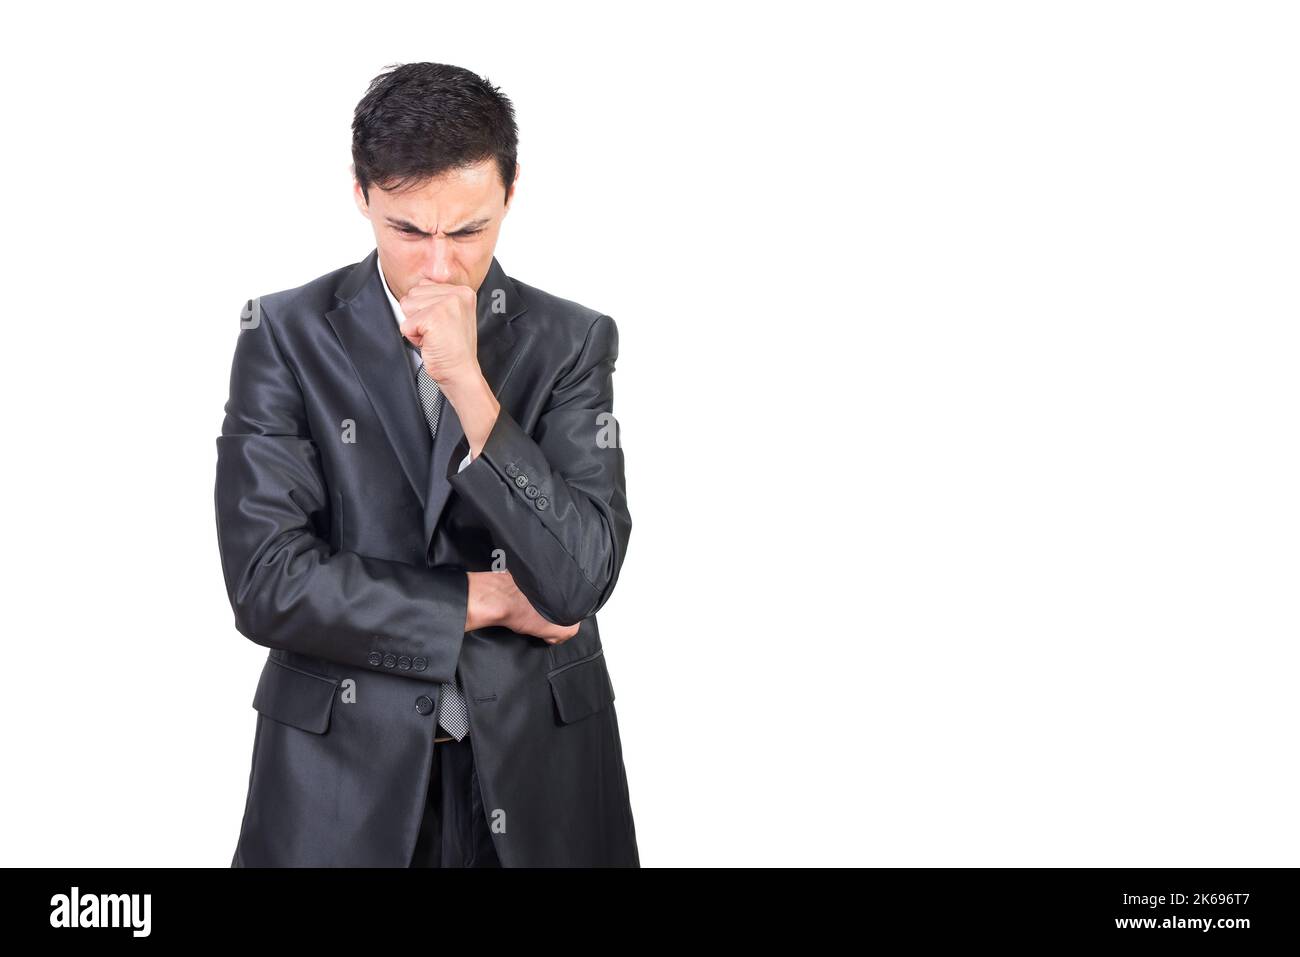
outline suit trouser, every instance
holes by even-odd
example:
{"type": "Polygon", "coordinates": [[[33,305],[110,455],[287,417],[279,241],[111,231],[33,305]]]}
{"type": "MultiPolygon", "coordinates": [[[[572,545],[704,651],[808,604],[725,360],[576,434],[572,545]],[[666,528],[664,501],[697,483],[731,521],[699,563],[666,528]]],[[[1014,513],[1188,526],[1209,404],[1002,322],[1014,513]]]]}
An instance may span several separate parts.
{"type": "Polygon", "coordinates": [[[451,740],[435,742],[429,782],[420,830],[409,867],[501,867],[491,837],[488,820],[482,801],[473,756],[471,736],[459,741],[451,740]]]}

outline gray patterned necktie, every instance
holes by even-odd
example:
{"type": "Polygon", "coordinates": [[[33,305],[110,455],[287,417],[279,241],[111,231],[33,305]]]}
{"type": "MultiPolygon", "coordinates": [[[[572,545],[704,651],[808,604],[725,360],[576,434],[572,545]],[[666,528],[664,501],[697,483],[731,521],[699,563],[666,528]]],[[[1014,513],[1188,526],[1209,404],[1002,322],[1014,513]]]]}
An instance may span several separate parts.
{"type": "MultiPolygon", "coordinates": [[[[467,709],[463,695],[454,682],[442,684],[438,710],[438,724],[458,741],[462,740],[469,732],[467,709]]],[[[442,405],[445,400],[437,383],[429,375],[421,361],[416,379],[417,389],[432,435],[436,436],[442,405]]],[[[404,339],[409,347],[418,352],[415,346],[404,339]]]]}

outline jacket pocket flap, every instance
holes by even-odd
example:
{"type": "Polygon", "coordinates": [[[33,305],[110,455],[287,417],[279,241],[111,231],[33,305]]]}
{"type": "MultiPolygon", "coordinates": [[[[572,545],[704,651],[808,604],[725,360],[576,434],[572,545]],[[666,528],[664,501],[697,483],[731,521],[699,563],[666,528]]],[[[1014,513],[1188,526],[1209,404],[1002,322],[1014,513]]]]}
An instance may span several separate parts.
{"type": "Polygon", "coordinates": [[[566,665],[549,673],[548,677],[561,721],[567,724],[580,720],[608,706],[614,699],[614,692],[603,657],[603,649],[588,657],[566,665]]]}
{"type": "Polygon", "coordinates": [[[262,714],[272,719],[319,735],[328,729],[338,680],[296,669],[273,658],[268,658],[260,677],[252,706],[262,714]]]}

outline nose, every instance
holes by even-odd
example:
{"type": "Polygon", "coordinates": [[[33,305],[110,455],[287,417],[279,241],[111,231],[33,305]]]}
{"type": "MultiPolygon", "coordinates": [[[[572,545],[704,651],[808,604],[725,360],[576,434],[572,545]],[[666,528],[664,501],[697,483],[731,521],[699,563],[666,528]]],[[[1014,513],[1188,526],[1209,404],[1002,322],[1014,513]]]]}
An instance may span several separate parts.
{"type": "Polygon", "coordinates": [[[434,236],[429,239],[430,246],[423,270],[423,274],[433,282],[442,283],[451,282],[454,273],[453,266],[452,241],[444,237],[434,236]]]}

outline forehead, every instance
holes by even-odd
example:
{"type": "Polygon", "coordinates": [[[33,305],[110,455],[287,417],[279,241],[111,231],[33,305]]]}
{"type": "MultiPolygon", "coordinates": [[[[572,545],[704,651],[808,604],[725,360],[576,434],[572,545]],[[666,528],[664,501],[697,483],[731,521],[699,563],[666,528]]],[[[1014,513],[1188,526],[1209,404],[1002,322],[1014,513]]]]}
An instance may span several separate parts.
{"type": "Polygon", "coordinates": [[[374,205],[386,214],[427,227],[435,224],[421,221],[430,218],[441,221],[446,226],[449,219],[490,212],[504,204],[504,193],[496,163],[490,159],[476,165],[448,171],[427,181],[396,191],[372,189],[374,205]]]}

